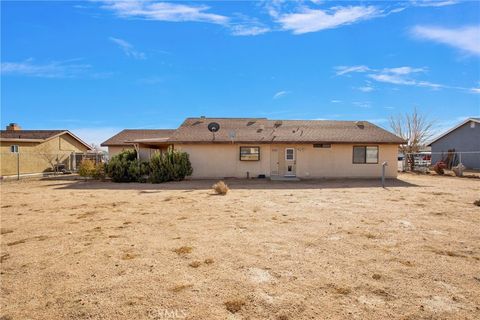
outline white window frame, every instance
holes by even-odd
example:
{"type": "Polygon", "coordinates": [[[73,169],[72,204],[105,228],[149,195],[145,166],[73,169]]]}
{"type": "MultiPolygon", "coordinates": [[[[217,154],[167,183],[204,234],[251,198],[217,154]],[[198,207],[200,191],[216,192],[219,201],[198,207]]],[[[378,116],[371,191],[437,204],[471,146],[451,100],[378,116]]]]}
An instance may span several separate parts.
{"type": "Polygon", "coordinates": [[[295,161],[295,148],[285,148],[285,160],[288,161],[295,161]],[[288,152],[286,151],[291,150],[293,151],[292,156],[293,154],[293,158],[292,159],[288,159],[288,152]]]}
{"type": "Polygon", "coordinates": [[[11,145],[10,147],[10,151],[13,153],[19,153],[19,145],[11,145]]]}

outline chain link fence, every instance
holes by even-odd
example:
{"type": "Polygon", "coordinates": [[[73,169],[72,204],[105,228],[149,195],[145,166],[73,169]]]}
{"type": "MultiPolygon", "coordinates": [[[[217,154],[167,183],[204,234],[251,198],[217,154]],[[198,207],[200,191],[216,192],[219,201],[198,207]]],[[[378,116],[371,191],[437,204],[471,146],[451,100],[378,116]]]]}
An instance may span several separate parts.
{"type": "Polygon", "coordinates": [[[450,150],[446,152],[423,152],[406,154],[398,157],[398,171],[407,171],[426,172],[432,169],[435,164],[439,162],[443,162],[447,169],[451,170],[453,168],[461,164],[468,170],[472,170],[476,171],[480,170],[480,151],[462,152],[458,152],[454,150],[450,150]]]}
{"type": "Polygon", "coordinates": [[[2,179],[13,178],[19,179],[22,177],[45,175],[67,174],[77,172],[80,164],[82,160],[87,158],[92,160],[96,163],[101,162],[105,162],[105,156],[101,153],[80,153],[70,152],[48,153],[3,152],[5,153],[0,153],[0,165],[1,177],[2,179]]]}

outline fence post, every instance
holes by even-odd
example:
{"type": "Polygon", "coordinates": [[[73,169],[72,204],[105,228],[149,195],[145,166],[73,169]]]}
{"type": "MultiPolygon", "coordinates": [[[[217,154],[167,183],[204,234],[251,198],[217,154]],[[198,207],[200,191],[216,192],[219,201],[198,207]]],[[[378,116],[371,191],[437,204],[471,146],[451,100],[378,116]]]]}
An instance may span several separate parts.
{"type": "Polygon", "coordinates": [[[382,188],[385,188],[385,168],[388,164],[387,162],[383,162],[382,167],[382,188]]]}
{"type": "Polygon", "coordinates": [[[16,154],[17,154],[17,180],[20,180],[20,169],[19,164],[20,166],[20,161],[19,159],[20,155],[18,151],[16,154]]]}

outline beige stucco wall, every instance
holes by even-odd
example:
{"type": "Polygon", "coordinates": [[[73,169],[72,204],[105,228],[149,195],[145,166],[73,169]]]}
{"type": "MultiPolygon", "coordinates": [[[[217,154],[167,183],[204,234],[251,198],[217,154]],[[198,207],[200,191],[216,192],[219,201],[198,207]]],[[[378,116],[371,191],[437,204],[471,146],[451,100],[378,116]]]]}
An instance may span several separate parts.
{"type": "Polygon", "coordinates": [[[353,164],[353,145],[341,144],[332,144],[330,148],[315,148],[311,145],[304,145],[296,146],[297,160],[297,176],[304,178],[321,178],[325,177],[329,178],[344,177],[364,178],[381,177],[382,167],[382,163],[387,161],[386,176],[394,179],[397,175],[397,162],[398,146],[394,145],[379,145],[379,157],[378,164],[353,164]]]}
{"type": "Polygon", "coordinates": [[[334,144],[329,148],[313,148],[313,144],[300,144],[284,145],[276,144],[268,145],[264,144],[260,145],[260,161],[239,161],[239,146],[254,146],[256,145],[238,144],[177,144],[175,148],[189,153],[193,169],[192,178],[215,178],[232,177],[245,178],[248,170],[250,177],[255,177],[262,173],[270,177],[275,161],[271,155],[272,149],[276,149],[278,153],[278,166],[280,175],[285,174],[286,167],[285,156],[285,148],[292,146],[295,150],[295,157],[296,175],[301,178],[335,178],[339,177],[366,178],[381,177],[382,163],[386,160],[389,164],[386,171],[387,178],[393,178],[397,176],[397,153],[398,147],[394,145],[379,145],[379,164],[353,164],[353,144],[334,144]]]}
{"type": "Polygon", "coordinates": [[[133,146],[108,146],[108,153],[110,158],[126,150],[134,150],[133,146]]]}
{"type": "Polygon", "coordinates": [[[68,168],[70,164],[70,154],[73,152],[83,152],[87,151],[87,147],[82,144],[68,134],[64,134],[42,143],[13,142],[5,141],[0,141],[0,168],[1,176],[17,175],[17,164],[19,164],[20,174],[29,174],[45,172],[52,168],[57,162],[66,164],[68,168]],[[17,154],[10,152],[11,145],[19,145],[19,156],[17,160],[17,154]]]}
{"type": "Polygon", "coordinates": [[[260,160],[258,161],[239,161],[239,146],[259,146],[259,145],[250,144],[190,144],[192,145],[183,144],[175,145],[175,149],[187,152],[189,154],[193,169],[193,173],[192,178],[218,178],[231,177],[246,178],[249,171],[249,177],[256,177],[260,174],[270,175],[270,155],[269,148],[264,145],[260,145],[260,160]]]}

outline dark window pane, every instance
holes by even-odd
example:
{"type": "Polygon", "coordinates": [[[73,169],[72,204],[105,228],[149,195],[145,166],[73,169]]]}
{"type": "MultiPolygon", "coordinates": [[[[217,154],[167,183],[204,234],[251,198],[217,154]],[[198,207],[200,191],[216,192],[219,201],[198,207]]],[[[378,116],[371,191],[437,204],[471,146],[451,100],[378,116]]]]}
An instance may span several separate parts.
{"type": "Polygon", "coordinates": [[[286,149],[286,160],[294,160],[294,149],[286,149]]]}
{"type": "Polygon", "coordinates": [[[247,161],[255,161],[259,160],[260,156],[259,147],[240,147],[240,160],[247,161]]]}
{"type": "Polygon", "coordinates": [[[366,149],[365,147],[353,147],[353,163],[365,163],[366,149]]]}

